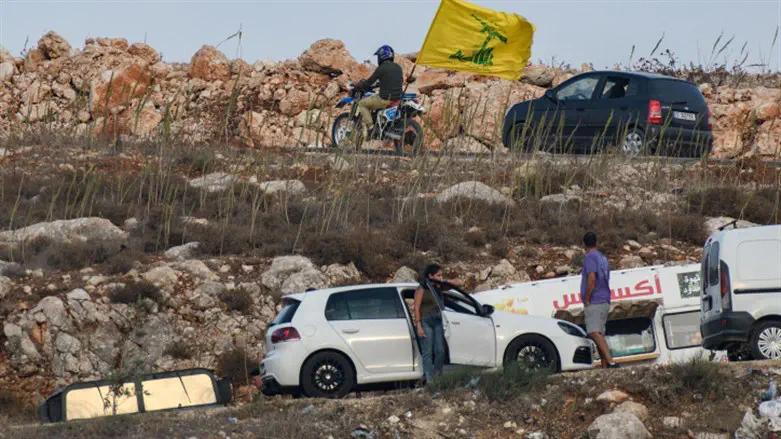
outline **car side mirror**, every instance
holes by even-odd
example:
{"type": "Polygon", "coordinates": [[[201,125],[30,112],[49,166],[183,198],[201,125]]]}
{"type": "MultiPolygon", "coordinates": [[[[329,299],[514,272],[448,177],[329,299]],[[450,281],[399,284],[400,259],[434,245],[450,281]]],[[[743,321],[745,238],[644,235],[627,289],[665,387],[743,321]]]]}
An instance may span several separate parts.
{"type": "Polygon", "coordinates": [[[544,96],[548,99],[552,101],[556,101],[557,99],[555,94],[553,90],[551,89],[549,89],[545,91],[544,96]]]}
{"type": "Polygon", "coordinates": [[[495,309],[492,305],[484,304],[482,306],[482,315],[485,316],[489,316],[493,314],[495,310],[495,309]]]}

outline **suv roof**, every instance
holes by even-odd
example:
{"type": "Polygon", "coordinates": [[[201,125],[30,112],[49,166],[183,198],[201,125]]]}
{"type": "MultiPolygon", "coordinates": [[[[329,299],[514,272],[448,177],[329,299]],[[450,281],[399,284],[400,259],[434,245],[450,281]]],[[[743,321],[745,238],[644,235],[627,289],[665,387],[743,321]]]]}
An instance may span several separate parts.
{"type": "Polygon", "coordinates": [[[584,72],[580,74],[616,74],[639,77],[647,79],[658,80],[673,80],[693,84],[692,82],[683,79],[661,74],[655,73],[635,71],[602,70],[597,70],[599,71],[584,72]]]}

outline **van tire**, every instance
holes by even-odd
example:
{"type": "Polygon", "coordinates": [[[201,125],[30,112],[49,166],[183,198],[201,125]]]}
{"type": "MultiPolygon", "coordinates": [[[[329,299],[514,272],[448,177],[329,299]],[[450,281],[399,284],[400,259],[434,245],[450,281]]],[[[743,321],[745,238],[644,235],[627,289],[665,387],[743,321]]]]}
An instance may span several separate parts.
{"type": "Polygon", "coordinates": [[[519,361],[519,357],[524,353],[524,350],[529,350],[532,355],[536,357],[532,360],[531,367],[550,370],[552,372],[558,372],[560,367],[559,355],[554,345],[547,338],[534,334],[528,334],[520,336],[513,340],[505,351],[504,362],[505,365],[519,361]]]}
{"type": "Polygon", "coordinates": [[[348,394],[356,384],[353,366],[347,358],[340,353],[332,351],[322,351],[311,356],[304,364],[301,371],[301,384],[305,395],[310,397],[331,398],[341,398],[348,394]]]}
{"type": "Polygon", "coordinates": [[[781,321],[777,320],[768,320],[760,323],[754,329],[750,342],[751,353],[754,360],[759,360],[772,359],[777,360],[781,359],[781,350],[768,350],[767,341],[775,341],[777,347],[781,342],[781,321]]]}

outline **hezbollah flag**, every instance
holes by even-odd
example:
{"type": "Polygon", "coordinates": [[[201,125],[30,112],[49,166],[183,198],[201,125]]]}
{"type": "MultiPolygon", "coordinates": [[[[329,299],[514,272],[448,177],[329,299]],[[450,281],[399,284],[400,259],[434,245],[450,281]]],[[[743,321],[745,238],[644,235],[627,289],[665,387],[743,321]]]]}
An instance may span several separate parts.
{"type": "Polygon", "coordinates": [[[442,0],[417,58],[417,64],[453,70],[467,71],[479,74],[492,75],[511,80],[519,79],[530,57],[534,30],[534,26],[523,17],[515,14],[494,11],[459,0],[442,0]]]}

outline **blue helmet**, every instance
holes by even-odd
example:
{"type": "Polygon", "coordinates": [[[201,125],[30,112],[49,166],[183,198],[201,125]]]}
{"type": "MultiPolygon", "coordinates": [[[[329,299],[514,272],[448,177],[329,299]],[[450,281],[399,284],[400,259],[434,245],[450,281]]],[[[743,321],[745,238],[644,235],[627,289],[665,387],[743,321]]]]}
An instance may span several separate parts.
{"type": "Polygon", "coordinates": [[[393,48],[388,45],[383,45],[374,53],[377,57],[378,64],[388,60],[394,60],[394,52],[393,48]]]}

